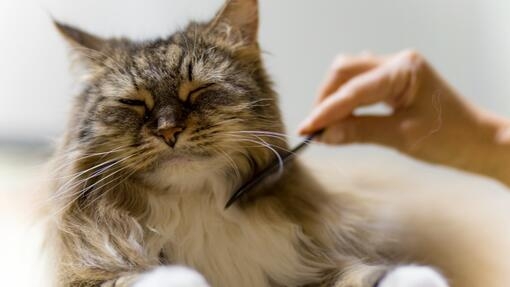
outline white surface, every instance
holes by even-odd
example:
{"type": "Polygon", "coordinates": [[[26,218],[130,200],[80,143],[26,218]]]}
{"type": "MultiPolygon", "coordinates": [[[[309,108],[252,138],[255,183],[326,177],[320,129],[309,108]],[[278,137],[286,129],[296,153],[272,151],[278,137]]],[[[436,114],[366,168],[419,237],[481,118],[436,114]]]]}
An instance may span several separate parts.
{"type": "Polygon", "coordinates": [[[135,283],[133,287],[209,287],[202,275],[194,270],[185,267],[177,266],[173,266],[169,267],[160,267],[153,270],[142,276],[140,280],[135,283]]]}
{"type": "Polygon", "coordinates": [[[417,266],[405,266],[403,267],[399,267],[388,274],[385,277],[379,284],[378,287],[448,287],[448,285],[443,277],[437,272],[431,268],[427,267],[417,266]]]}
{"type": "MultiPolygon", "coordinates": [[[[510,115],[510,85],[507,80],[510,70],[510,3],[504,0],[432,0],[428,1],[408,0],[384,0],[380,1],[362,0],[329,0],[307,1],[283,0],[273,1],[261,0],[261,45],[267,52],[267,64],[281,94],[286,122],[292,132],[309,110],[316,87],[334,55],[340,52],[355,53],[365,50],[384,53],[396,51],[411,46],[423,52],[446,77],[468,97],[480,104],[502,114],[510,115]]],[[[184,25],[189,19],[209,19],[224,1],[220,0],[72,0],[1,0],[0,5],[0,33],[2,40],[0,47],[0,80],[2,103],[0,107],[0,137],[51,137],[59,133],[64,125],[69,99],[75,91],[69,71],[65,46],[51,25],[50,15],[102,35],[125,35],[139,39],[168,35],[180,25],[184,25]]]]}

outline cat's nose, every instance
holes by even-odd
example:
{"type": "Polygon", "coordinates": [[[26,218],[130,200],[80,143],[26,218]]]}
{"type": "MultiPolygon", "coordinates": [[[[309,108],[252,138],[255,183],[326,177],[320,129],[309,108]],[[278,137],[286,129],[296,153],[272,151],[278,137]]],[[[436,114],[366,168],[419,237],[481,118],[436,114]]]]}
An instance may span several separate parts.
{"type": "Polygon", "coordinates": [[[161,137],[170,147],[174,148],[175,145],[177,140],[178,135],[183,131],[183,128],[178,126],[164,126],[159,128],[158,128],[156,132],[156,135],[161,137]]]}

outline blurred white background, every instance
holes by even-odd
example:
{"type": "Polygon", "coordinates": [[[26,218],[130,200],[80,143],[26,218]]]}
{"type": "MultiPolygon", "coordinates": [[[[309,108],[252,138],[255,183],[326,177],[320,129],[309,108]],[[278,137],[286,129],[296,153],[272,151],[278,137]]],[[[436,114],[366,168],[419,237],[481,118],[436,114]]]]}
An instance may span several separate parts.
{"type": "MultiPolygon", "coordinates": [[[[261,4],[261,45],[265,51],[266,63],[280,93],[285,121],[291,134],[308,113],[317,87],[334,56],[339,53],[359,53],[367,50],[376,53],[391,53],[410,47],[421,51],[433,64],[461,93],[474,102],[501,115],[510,116],[510,1],[504,0],[293,0],[259,0],[261,4]]],[[[69,71],[68,49],[53,27],[51,17],[103,36],[128,36],[139,40],[168,35],[191,19],[208,20],[222,4],[222,0],[0,0],[0,229],[3,233],[0,239],[0,273],[5,286],[39,286],[40,278],[33,265],[41,232],[26,229],[27,200],[28,194],[21,191],[37,172],[51,147],[52,140],[60,134],[65,124],[70,100],[78,91],[76,83],[69,71]]],[[[332,172],[350,178],[356,178],[368,188],[381,188],[380,183],[369,183],[375,179],[386,181],[385,189],[392,189],[401,182],[405,182],[405,190],[415,189],[430,190],[431,202],[442,196],[442,190],[462,191],[469,197],[467,190],[488,192],[491,188],[503,194],[499,185],[456,172],[411,161],[385,149],[363,146],[319,150],[320,155],[335,153],[329,161],[332,172]]],[[[486,203],[486,209],[492,209],[493,203],[486,203]]]]}
{"type": "MultiPolygon", "coordinates": [[[[290,131],[294,131],[298,123],[308,112],[317,86],[334,56],[339,53],[357,53],[368,50],[377,53],[391,53],[410,46],[422,52],[452,84],[473,101],[503,115],[510,115],[510,1],[502,0],[378,0],[325,0],[311,1],[281,0],[275,1],[261,0],[261,44],[266,53],[267,65],[277,84],[277,89],[281,95],[285,119],[290,131]]],[[[67,108],[71,98],[77,92],[69,68],[66,45],[52,27],[51,16],[104,36],[128,36],[139,40],[168,35],[191,19],[205,20],[210,18],[221,5],[224,0],[72,0],[0,0],[0,84],[2,88],[2,103],[0,107],[0,140],[12,142],[44,142],[62,132],[67,114],[67,108]]]]}

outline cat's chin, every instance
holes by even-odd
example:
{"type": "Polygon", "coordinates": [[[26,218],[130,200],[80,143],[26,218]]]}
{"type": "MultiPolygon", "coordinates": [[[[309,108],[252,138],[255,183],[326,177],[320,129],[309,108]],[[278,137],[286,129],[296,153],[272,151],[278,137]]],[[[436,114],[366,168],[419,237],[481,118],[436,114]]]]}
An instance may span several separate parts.
{"type": "Polygon", "coordinates": [[[212,177],[212,174],[221,169],[224,163],[214,156],[172,153],[173,154],[162,155],[153,165],[151,169],[144,174],[146,179],[158,186],[165,187],[169,185],[184,185],[195,184],[203,182],[212,177]]]}
{"type": "Polygon", "coordinates": [[[170,156],[160,159],[154,167],[151,173],[157,174],[159,176],[163,175],[170,176],[182,176],[186,174],[192,174],[197,172],[201,170],[203,166],[207,165],[207,159],[197,157],[181,155],[176,155],[174,156],[170,156]]]}
{"type": "Polygon", "coordinates": [[[173,153],[163,154],[159,157],[157,166],[162,167],[166,167],[164,168],[173,167],[179,169],[191,166],[195,164],[199,164],[202,162],[207,161],[209,157],[203,156],[204,155],[187,154],[175,152],[171,152],[173,153]]]}
{"type": "Polygon", "coordinates": [[[198,159],[195,157],[183,155],[173,155],[171,156],[166,157],[163,162],[165,165],[181,165],[190,164],[197,161],[198,159]]]}

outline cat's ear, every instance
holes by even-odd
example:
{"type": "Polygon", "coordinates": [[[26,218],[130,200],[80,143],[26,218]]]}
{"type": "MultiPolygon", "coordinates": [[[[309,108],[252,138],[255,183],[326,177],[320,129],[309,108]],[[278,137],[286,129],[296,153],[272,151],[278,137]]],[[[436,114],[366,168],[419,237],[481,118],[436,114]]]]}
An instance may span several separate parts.
{"type": "Polygon", "coordinates": [[[105,45],[107,41],[97,36],[92,35],[77,28],[61,23],[57,21],[54,21],[54,25],[60,33],[68,42],[72,47],[77,48],[90,49],[88,50],[98,51],[102,50],[105,45]]]}
{"type": "Polygon", "coordinates": [[[73,50],[73,55],[76,56],[80,63],[90,68],[97,68],[101,66],[105,59],[110,41],[83,31],[77,28],[53,20],[54,24],[58,31],[69,44],[73,50]]]}
{"type": "Polygon", "coordinates": [[[230,29],[234,29],[240,36],[243,44],[248,45],[256,44],[258,40],[259,17],[258,6],[258,0],[227,0],[227,1],[210,24],[212,29],[219,31],[227,31],[230,29]]]}

